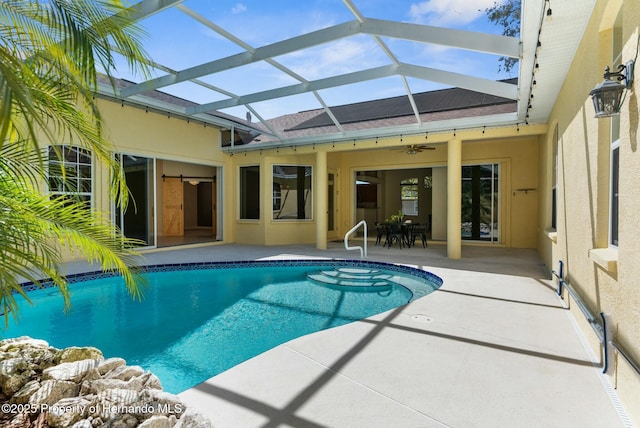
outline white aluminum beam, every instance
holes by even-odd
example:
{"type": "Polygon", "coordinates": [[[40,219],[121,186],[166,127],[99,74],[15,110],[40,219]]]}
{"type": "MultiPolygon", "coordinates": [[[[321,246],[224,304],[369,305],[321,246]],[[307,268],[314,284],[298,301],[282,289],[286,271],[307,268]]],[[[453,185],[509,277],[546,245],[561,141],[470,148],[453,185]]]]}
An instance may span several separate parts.
{"type": "Polygon", "coordinates": [[[394,65],[388,65],[375,68],[312,81],[306,84],[297,84],[250,94],[242,96],[237,99],[227,99],[205,104],[187,109],[187,114],[193,114],[227,108],[245,104],[257,102],[294,95],[350,84],[391,76],[397,74],[398,67],[394,65]]]}
{"type": "Polygon", "coordinates": [[[278,56],[298,51],[310,47],[349,36],[359,33],[361,24],[356,21],[351,21],[330,27],[278,42],[263,47],[257,48],[252,52],[245,52],[195,66],[181,71],[176,75],[166,75],[134,85],[122,90],[120,96],[125,97],[204,76],[265,60],[278,56]]]}
{"type": "Polygon", "coordinates": [[[440,45],[474,51],[517,58],[520,56],[519,38],[438,27],[407,23],[373,19],[368,18],[363,22],[362,32],[379,36],[440,45]]]}
{"type": "Polygon", "coordinates": [[[283,97],[324,89],[397,75],[407,76],[432,81],[515,100],[518,96],[518,90],[517,85],[494,81],[456,73],[402,63],[398,66],[389,65],[312,81],[307,84],[298,84],[249,94],[235,98],[225,99],[188,108],[186,112],[188,115],[216,110],[283,97]]]}
{"type": "MultiPolygon", "coordinates": [[[[235,36],[223,28],[212,22],[208,19],[189,8],[183,5],[178,5],[177,9],[214,31],[251,53],[255,53],[255,48],[241,39],[235,36]]],[[[266,62],[293,78],[304,84],[308,84],[308,81],[287,67],[272,59],[267,59],[266,62]]],[[[341,130],[342,126],[337,120],[318,92],[314,91],[314,95],[334,122],[334,123],[341,130]]],[[[270,124],[262,118],[249,104],[244,104],[260,121],[267,128],[277,136],[270,124]]],[[[231,98],[236,98],[239,96],[226,94],[231,98]]],[[[278,138],[283,139],[279,135],[278,138]]],[[[194,82],[199,80],[195,79],[194,82]]]]}
{"type": "Polygon", "coordinates": [[[518,86],[514,84],[486,79],[463,74],[446,71],[409,64],[402,63],[399,68],[398,73],[407,76],[441,83],[447,85],[493,95],[514,100],[518,100],[518,86]]]}
{"type": "Polygon", "coordinates": [[[176,75],[166,75],[122,89],[119,96],[126,97],[136,94],[242,66],[260,61],[269,60],[274,57],[298,51],[311,47],[357,34],[362,33],[436,44],[512,57],[519,57],[520,53],[519,39],[515,38],[481,33],[372,19],[366,19],[362,23],[357,20],[347,22],[264,46],[256,49],[195,66],[181,71],[176,75]]]}
{"type": "Polygon", "coordinates": [[[155,14],[184,2],[184,0],[144,0],[132,5],[129,9],[129,17],[135,21],[139,21],[155,14]]]}

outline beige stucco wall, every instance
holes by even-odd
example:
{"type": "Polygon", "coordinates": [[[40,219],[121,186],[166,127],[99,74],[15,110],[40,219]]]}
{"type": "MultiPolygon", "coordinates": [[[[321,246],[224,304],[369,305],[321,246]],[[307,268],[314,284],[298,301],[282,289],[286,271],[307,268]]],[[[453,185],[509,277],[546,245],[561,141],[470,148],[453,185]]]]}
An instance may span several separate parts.
{"type": "Polygon", "coordinates": [[[307,220],[279,220],[273,218],[272,203],[273,186],[272,173],[274,165],[288,165],[311,166],[315,172],[316,166],[315,153],[294,152],[287,148],[288,153],[280,153],[280,150],[267,153],[256,151],[233,155],[231,166],[234,183],[225,187],[225,203],[233,206],[233,216],[229,220],[234,230],[234,242],[247,244],[268,245],[278,245],[302,243],[314,243],[316,239],[316,219],[313,213],[313,203],[316,198],[312,177],[311,201],[308,207],[312,218],[307,220]],[[241,166],[249,166],[258,164],[260,168],[260,220],[243,220],[239,218],[238,210],[239,202],[239,171],[241,166]]]}
{"type": "MultiPolygon", "coordinates": [[[[592,102],[588,94],[601,80],[605,66],[612,66],[611,29],[618,10],[622,7],[623,63],[636,56],[640,26],[640,3],[634,0],[602,0],[598,2],[549,120],[549,134],[540,138],[540,215],[539,251],[549,269],[556,269],[559,259],[565,263],[566,278],[596,316],[601,312],[608,314],[612,322],[615,340],[625,347],[636,361],[640,360],[640,217],[640,187],[637,182],[640,175],[640,154],[638,144],[638,119],[640,112],[638,105],[638,80],[628,93],[620,114],[621,129],[620,134],[619,229],[620,243],[616,249],[603,252],[608,246],[609,224],[610,119],[595,119],[592,102]],[[557,243],[544,230],[550,227],[552,140],[553,126],[558,123],[559,145],[559,185],[557,243]]],[[[608,371],[622,401],[636,424],[640,424],[640,379],[619,356],[611,363],[608,371]]],[[[576,306],[572,305],[571,310],[597,355],[601,355],[601,345],[576,306]]]]}
{"type": "MultiPolygon", "coordinates": [[[[536,192],[538,184],[538,158],[539,152],[537,136],[518,137],[517,127],[499,138],[490,138],[480,131],[467,133],[462,148],[462,165],[497,163],[501,165],[501,215],[502,225],[501,236],[503,245],[519,248],[537,248],[537,235],[538,197],[536,192]],[[535,189],[526,192],[518,189],[535,189]]],[[[402,170],[402,172],[388,173],[389,180],[385,188],[386,200],[390,200],[389,193],[398,185],[400,179],[417,171],[423,171],[427,168],[432,168],[435,175],[447,165],[447,147],[444,141],[448,136],[442,135],[439,141],[437,136],[428,136],[436,150],[429,150],[413,155],[409,155],[395,148],[375,148],[376,142],[369,142],[369,146],[356,151],[351,150],[338,152],[334,154],[338,161],[342,172],[340,204],[343,208],[340,217],[340,229],[345,232],[356,222],[354,176],[357,171],[382,170],[402,170]]],[[[446,239],[446,186],[444,192],[434,189],[432,201],[433,226],[444,228],[445,233],[437,233],[438,239],[446,239]],[[435,224],[439,218],[439,226],[435,224]]],[[[396,205],[384,208],[385,217],[399,210],[399,197],[396,205]]],[[[415,143],[424,144],[424,136],[418,136],[415,143]]],[[[404,137],[404,142],[411,143],[411,137],[404,137]]]]}
{"type": "Polygon", "coordinates": [[[206,127],[197,122],[192,122],[151,111],[147,112],[143,109],[104,100],[99,100],[99,107],[104,117],[106,134],[113,144],[116,151],[126,152],[165,159],[206,165],[223,164],[227,157],[218,149],[220,135],[218,129],[210,126],[206,127]]]}
{"type": "MultiPolygon", "coordinates": [[[[219,129],[210,126],[206,127],[199,123],[192,122],[131,106],[105,100],[99,100],[99,107],[103,116],[105,135],[112,144],[112,151],[159,159],[156,172],[158,206],[161,206],[161,174],[177,175],[210,176],[214,167],[223,166],[229,161],[219,150],[219,129]]],[[[107,188],[109,179],[107,171],[97,169],[97,179],[95,184],[97,209],[106,212],[110,211],[110,203],[107,188]]],[[[161,210],[158,209],[159,221],[161,225],[161,210]]]]}
{"type": "Polygon", "coordinates": [[[431,231],[433,240],[446,240],[447,236],[447,169],[443,167],[432,168],[433,173],[432,212],[432,218],[431,231]]]}
{"type": "MultiPolygon", "coordinates": [[[[336,144],[330,143],[309,147],[272,149],[227,155],[219,150],[219,132],[216,128],[131,106],[100,99],[100,107],[105,120],[105,131],[114,146],[114,151],[159,159],[155,180],[160,184],[162,174],[173,175],[207,175],[216,168],[223,191],[217,213],[223,220],[223,230],[218,232],[225,242],[267,245],[306,243],[316,243],[317,225],[315,214],[310,220],[273,220],[272,215],[272,169],[274,164],[297,165],[311,165],[316,172],[316,156],[319,151],[326,151],[328,169],[336,175],[335,216],[335,237],[341,237],[353,225],[356,217],[354,175],[357,170],[386,170],[389,174],[403,174],[409,170],[423,170],[433,167],[445,167],[447,162],[447,141],[452,137],[446,133],[429,135],[428,142],[423,135],[403,137],[402,144],[430,144],[438,149],[409,155],[398,149],[398,139],[375,140],[336,144]],[[260,165],[260,220],[239,220],[239,167],[248,165],[260,165]],[[402,169],[399,173],[390,172],[402,169]]],[[[522,136],[517,128],[488,131],[463,131],[457,136],[463,140],[463,164],[498,162],[502,165],[502,187],[501,211],[503,243],[508,246],[532,248],[536,246],[537,200],[529,195],[512,194],[512,189],[537,187],[537,136],[522,136]],[[513,207],[514,198],[518,199],[517,208],[513,207]]],[[[104,171],[99,171],[96,178],[96,208],[107,212],[110,208],[109,195],[106,189],[108,174],[104,171]]],[[[424,194],[421,199],[420,211],[436,211],[438,207],[428,208],[433,199],[424,194]]],[[[383,216],[396,211],[400,207],[384,207],[383,216]]],[[[157,202],[161,204],[161,190],[158,185],[157,202]]],[[[314,186],[312,204],[318,200],[314,186]]],[[[531,129],[531,134],[538,134],[542,128],[531,129]]],[[[159,222],[162,214],[158,209],[159,222]]]]}
{"type": "MultiPolygon", "coordinates": [[[[170,175],[215,175],[216,167],[224,167],[229,162],[228,157],[218,149],[220,133],[218,128],[184,120],[153,111],[104,99],[97,99],[98,105],[102,115],[104,135],[110,143],[109,150],[115,153],[125,153],[145,157],[159,159],[156,170],[157,202],[161,207],[161,177],[163,173],[170,175]]],[[[111,216],[112,207],[109,188],[110,180],[110,173],[99,160],[95,160],[93,182],[94,196],[93,201],[95,210],[107,217],[111,216]]],[[[63,260],[71,260],[84,255],[63,250],[63,260]]],[[[232,239],[233,230],[217,231],[221,235],[227,234],[232,239]]],[[[162,212],[158,207],[158,222],[161,226],[162,212]]],[[[69,144],[69,141],[56,141],[57,144],[69,144]]]]}
{"type": "MultiPolygon", "coordinates": [[[[233,216],[228,219],[233,231],[233,242],[225,238],[225,242],[272,245],[316,242],[316,218],[301,221],[295,220],[272,220],[272,181],[271,176],[273,165],[312,165],[316,174],[316,154],[320,151],[327,151],[327,162],[329,170],[336,175],[336,232],[334,236],[341,237],[359,220],[355,202],[355,172],[360,171],[384,170],[386,185],[381,186],[381,192],[387,196],[399,184],[399,180],[420,171],[421,177],[428,168],[447,167],[447,135],[428,137],[436,150],[424,151],[415,155],[408,155],[398,148],[397,141],[358,141],[355,147],[351,143],[329,144],[307,147],[273,149],[240,153],[230,158],[226,174],[232,176],[232,182],[226,181],[224,203],[233,210],[233,216]],[[259,220],[242,220],[238,219],[239,189],[238,185],[239,167],[250,165],[260,165],[261,211],[259,220]]],[[[463,164],[500,163],[502,186],[501,211],[503,244],[514,247],[536,248],[538,201],[535,190],[527,192],[513,192],[518,189],[536,189],[538,181],[538,136],[518,136],[519,130],[515,127],[507,131],[502,130],[497,139],[479,131],[467,133],[463,145],[463,164]]],[[[430,207],[433,200],[423,191],[420,212],[437,211],[438,207],[430,207]]],[[[399,198],[396,205],[382,207],[380,215],[387,217],[399,209],[399,198]]],[[[403,142],[407,144],[424,144],[424,136],[405,137],[403,142]]],[[[446,202],[446,192],[440,193],[436,200],[446,202]]]]}

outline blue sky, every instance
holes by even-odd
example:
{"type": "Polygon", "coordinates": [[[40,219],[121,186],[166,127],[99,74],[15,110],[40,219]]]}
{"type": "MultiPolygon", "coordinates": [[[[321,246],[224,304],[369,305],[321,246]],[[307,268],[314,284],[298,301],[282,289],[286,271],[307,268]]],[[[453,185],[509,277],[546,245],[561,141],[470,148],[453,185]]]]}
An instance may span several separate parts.
{"type": "MultiPolygon", "coordinates": [[[[354,15],[341,0],[312,0],[308,1],[274,0],[188,0],[182,3],[254,48],[355,19],[354,15]]],[[[176,9],[170,9],[140,22],[149,35],[145,40],[146,50],[155,61],[176,70],[180,70],[199,64],[242,52],[242,48],[176,9]]],[[[492,6],[495,0],[432,0],[422,1],[388,0],[352,0],[356,7],[365,17],[500,34],[501,30],[486,19],[484,8],[492,6]]],[[[343,73],[389,64],[389,59],[371,36],[359,35],[275,58],[279,62],[310,81],[343,73]]],[[[498,73],[497,57],[488,55],[430,45],[384,38],[384,42],[399,56],[399,61],[462,73],[471,70],[473,75],[494,80],[513,76],[498,73]]],[[[242,95],[297,83],[297,81],[268,64],[262,62],[201,78],[206,82],[238,95],[242,95]]],[[[383,79],[321,91],[320,95],[329,106],[406,94],[401,78],[391,77],[383,79]]],[[[321,107],[312,94],[302,94],[273,101],[256,103],[253,107],[266,119],[281,115],[321,107]]],[[[160,89],[166,92],[200,103],[212,102],[226,97],[189,82],[160,89]]],[[[412,93],[442,88],[437,84],[416,79],[408,79],[412,93]]],[[[247,111],[243,106],[222,110],[242,118],[247,111]]],[[[121,76],[136,81],[140,79],[122,72],[121,76]]],[[[158,71],[157,76],[166,74],[158,71]]]]}

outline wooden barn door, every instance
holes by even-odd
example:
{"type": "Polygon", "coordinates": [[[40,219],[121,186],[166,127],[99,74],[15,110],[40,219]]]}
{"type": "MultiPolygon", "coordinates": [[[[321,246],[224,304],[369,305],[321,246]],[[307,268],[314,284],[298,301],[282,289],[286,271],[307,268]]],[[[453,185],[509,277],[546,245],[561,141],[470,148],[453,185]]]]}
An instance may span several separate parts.
{"type": "Polygon", "coordinates": [[[183,183],[179,178],[163,178],[162,193],[163,197],[162,210],[163,215],[162,236],[184,236],[184,219],[183,206],[184,202],[183,183]]]}

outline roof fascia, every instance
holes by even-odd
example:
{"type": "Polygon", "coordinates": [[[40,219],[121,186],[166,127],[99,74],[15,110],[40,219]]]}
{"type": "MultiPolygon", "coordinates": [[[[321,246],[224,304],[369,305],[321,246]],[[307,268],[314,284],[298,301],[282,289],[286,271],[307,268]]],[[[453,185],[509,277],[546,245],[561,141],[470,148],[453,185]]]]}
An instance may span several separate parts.
{"type": "Polygon", "coordinates": [[[327,144],[369,139],[383,138],[401,135],[405,136],[425,133],[460,132],[467,130],[489,129],[499,127],[517,126],[521,135],[536,135],[546,132],[546,125],[533,125],[525,126],[518,121],[517,112],[490,115],[425,122],[421,126],[416,124],[349,131],[342,133],[330,133],[311,136],[288,138],[285,142],[277,141],[237,146],[224,148],[223,151],[233,153],[275,148],[304,146],[318,144],[327,144]]]}

